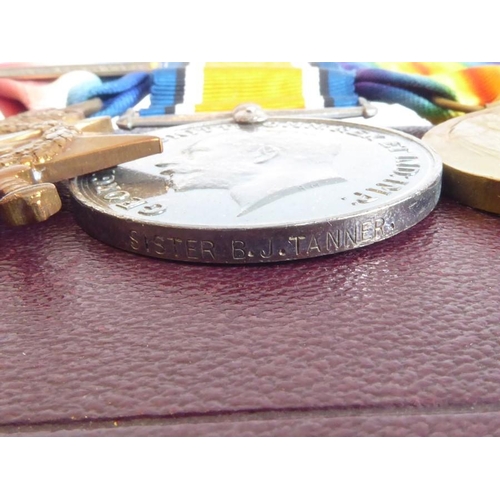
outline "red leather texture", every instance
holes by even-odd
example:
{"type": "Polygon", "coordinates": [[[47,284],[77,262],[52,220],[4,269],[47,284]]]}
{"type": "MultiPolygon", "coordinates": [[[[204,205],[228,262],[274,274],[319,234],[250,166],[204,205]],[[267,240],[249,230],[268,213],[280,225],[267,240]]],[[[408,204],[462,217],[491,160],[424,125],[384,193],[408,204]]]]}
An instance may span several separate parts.
{"type": "Polygon", "coordinates": [[[44,224],[13,229],[0,225],[0,434],[33,435],[500,435],[500,218],[443,199],[433,213],[416,227],[391,239],[364,248],[328,257],[281,264],[246,267],[202,266],[149,259],[113,249],[89,237],[75,224],[67,197],[62,212],[44,224]]]}

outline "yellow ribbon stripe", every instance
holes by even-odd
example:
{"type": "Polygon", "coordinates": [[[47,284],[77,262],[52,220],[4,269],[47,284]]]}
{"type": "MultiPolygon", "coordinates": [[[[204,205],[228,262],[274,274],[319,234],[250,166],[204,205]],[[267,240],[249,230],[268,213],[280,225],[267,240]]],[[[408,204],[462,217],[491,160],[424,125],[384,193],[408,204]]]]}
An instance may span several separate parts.
{"type": "Polygon", "coordinates": [[[195,106],[196,112],[208,112],[220,110],[231,110],[241,103],[253,102],[267,109],[293,109],[305,107],[302,69],[294,67],[289,63],[254,64],[250,63],[229,64],[219,63],[208,63],[203,70],[203,101],[195,106]]]}

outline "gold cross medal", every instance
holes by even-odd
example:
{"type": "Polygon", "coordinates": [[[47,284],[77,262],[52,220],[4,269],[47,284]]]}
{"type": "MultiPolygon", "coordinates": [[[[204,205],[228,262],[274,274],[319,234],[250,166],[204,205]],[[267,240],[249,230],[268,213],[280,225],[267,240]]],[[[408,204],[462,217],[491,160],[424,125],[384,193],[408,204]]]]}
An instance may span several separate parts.
{"type": "Polygon", "coordinates": [[[162,152],[162,144],[160,138],[145,135],[115,134],[110,117],[92,118],[85,118],[85,114],[98,110],[101,104],[99,99],[68,108],[26,112],[0,121],[0,217],[9,225],[18,226],[46,220],[61,209],[61,200],[54,183],[66,179],[112,167],[119,164],[162,152]]]}

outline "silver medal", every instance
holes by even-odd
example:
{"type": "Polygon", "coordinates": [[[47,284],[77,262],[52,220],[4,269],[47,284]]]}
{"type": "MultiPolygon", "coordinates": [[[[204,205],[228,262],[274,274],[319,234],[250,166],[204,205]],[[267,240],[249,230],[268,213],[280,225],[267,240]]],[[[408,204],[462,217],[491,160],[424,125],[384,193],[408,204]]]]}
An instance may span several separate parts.
{"type": "Polygon", "coordinates": [[[400,132],[333,120],[306,118],[271,118],[262,123],[239,124],[228,120],[157,129],[152,132],[163,140],[164,153],[123,164],[113,169],[74,179],[71,184],[77,220],[89,234],[113,246],[136,253],[158,258],[204,263],[245,264],[284,261],[328,255],[376,243],[408,229],[426,217],[435,207],[440,193],[442,165],[438,157],[419,140],[400,132]]]}

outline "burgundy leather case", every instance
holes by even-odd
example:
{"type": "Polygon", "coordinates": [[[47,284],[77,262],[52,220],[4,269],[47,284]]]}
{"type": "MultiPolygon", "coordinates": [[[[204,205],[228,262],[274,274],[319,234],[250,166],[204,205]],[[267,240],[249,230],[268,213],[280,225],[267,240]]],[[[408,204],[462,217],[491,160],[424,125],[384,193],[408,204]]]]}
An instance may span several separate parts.
{"type": "Polygon", "coordinates": [[[476,211],[443,198],[434,212],[415,227],[391,239],[364,248],[324,258],[262,266],[202,266],[156,260],[114,249],[94,240],[75,224],[66,192],[63,211],[46,223],[17,229],[0,225],[0,433],[12,435],[160,435],[164,436],[363,435],[500,435],[500,217],[476,211]]]}

